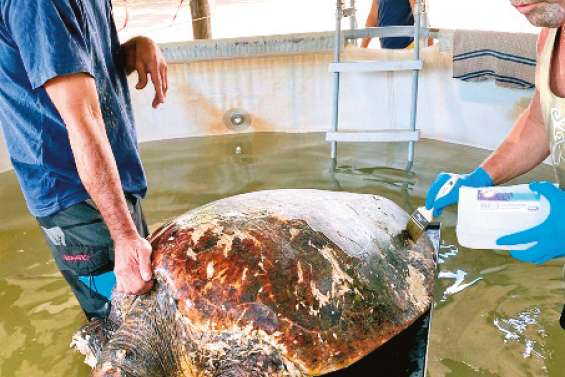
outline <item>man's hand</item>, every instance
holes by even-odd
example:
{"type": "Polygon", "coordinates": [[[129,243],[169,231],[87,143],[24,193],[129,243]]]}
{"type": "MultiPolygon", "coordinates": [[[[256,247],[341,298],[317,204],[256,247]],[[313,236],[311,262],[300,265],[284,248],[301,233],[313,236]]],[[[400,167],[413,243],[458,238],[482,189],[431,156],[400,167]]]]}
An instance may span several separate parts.
{"type": "Polygon", "coordinates": [[[151,289],[152,285],[152,279],[151,260],[152,248],[150,244],[146,239],[137,236],[131,239],[118,240],[114,242],[115,254],[115,265],[114,270],[117,280],[117,284],[116,289],[120,292],[139,295],[145,293],[151,289]]]}
{"type": "Polygon", "coordinates": [[[541,264],[552,259],[565,256],[565,240],[563,236],[565,233],[565,223],[563,220],[565,217],[565,193],[559,189],[553,184],[548,182],[535,182],[530,184],[530,189],[544,196],[550,202],[550,214],[544,223],[531,229],[503,237],[497,240],[497,244],[502,246],[526,244],[535,242],[535,245],[526,250],[518,251],[512,251],[511,256],[521,261],[536,264],[541,264]]]}
{"type": "Polygon", "coordinates": [[[164,103],[168,89],[168,81],[167,64],[162,54],[160,49],[154,41],[148,38],[140,36],[132,39],[122,45],[122,51],[124,55],[125,70],[129,74],[135,70],[138,74],[138,82],[135,89],[141,90],[145,88],[148,82],[147,74],[149,74],[155,90],[155,96],[152,103],[153,108],[157,108],[160,104],[164,103]]]}

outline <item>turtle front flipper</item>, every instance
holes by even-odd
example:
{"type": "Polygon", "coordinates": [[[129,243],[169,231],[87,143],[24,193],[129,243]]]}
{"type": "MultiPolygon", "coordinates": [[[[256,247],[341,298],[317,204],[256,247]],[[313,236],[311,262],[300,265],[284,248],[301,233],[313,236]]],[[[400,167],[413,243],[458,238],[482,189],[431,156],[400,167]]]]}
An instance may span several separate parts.
{"type": "Polygon", "coordinates": [[[106,320],[95,318],[79,330],[72,338],[71,347],[85,356],[85,363],[94,368],[99,358],[101,350],[111,336],[116,327],[113,324],[110,320],[106,320]]]}
{"type": "Polygon", "coordinates": [[[91,377],[139,377],[176,376],[179,368],[175,356],[172,337],[175,331],[173,323],[171,319],[159,304],[156,293],[152,292],[146,296],[139,297],[131,307],[120,327],[115,331],[112,337],[102,349],[95,369],[91,377]]]}

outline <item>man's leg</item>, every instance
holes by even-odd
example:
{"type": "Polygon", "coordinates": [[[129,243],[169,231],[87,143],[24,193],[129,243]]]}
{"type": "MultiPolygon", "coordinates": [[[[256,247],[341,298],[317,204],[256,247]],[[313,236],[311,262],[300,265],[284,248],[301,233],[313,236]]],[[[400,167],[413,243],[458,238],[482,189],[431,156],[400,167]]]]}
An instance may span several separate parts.
{"type": "MultiPolygon", "coordinates": [[[[37,219],[45,235],[54,258],[58,267],[77,298],[83,310],[88,318],[105,318],[110,312],[111,293],[116,281],[113,271],[114,263],[114,253],[113,244],[108,230],[101,215],[92,201],[87,200],[50,216],[37,219]]],[[[129,210],[140,235],[146,237],[148,233],[141,206],[140,200],[130,195],[126,195],[129,210]]]]}

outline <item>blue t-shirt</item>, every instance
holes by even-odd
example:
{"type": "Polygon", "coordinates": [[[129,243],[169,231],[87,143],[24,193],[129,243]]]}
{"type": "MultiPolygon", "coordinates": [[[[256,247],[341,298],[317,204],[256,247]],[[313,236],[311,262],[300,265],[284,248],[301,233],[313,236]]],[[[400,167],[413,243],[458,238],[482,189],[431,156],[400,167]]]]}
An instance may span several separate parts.
{"type": "Polygon", "coordinates": [[[10,157],[31,213],[37,217],[47,216],[85,200],[89,197],[79,178],[65,125],[43,87],[46,81],[58,76],[81,72],[91,75],[95,80],[107,133],[117,164],[124,191],[142,197],[146,191],[146,179],[139,155],[126,73],[121,62],[120,44],[113,20],[110,0],[0,0],[0,121],[10,157]]]}
{"type": "MultiPolygon", "coordinates": [[[[377,25],[380,27],[389,26],[413,26],[415,21],[409,0],[379,0],[378,17],[378,21],[377,25]]],[[[412,43],[413,39],[412,37],[394,37],[392,38],[380,38],[382,48],[391,49],[401,49],[405,48],[412,43]]]]}

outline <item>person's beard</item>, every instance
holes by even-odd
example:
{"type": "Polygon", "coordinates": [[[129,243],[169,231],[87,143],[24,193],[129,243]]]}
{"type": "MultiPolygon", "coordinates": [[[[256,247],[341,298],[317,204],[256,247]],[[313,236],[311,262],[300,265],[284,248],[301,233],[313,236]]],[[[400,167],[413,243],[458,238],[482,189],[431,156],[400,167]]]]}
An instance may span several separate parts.
{"type": "Polygon", "coordinates": [[[513,6],[533,4],[537,4],[535,7],[525,14],[527,18],[534,26],[554,28],[562,26],[565,22],[565,10],[562,2],[550,2],[535,0],[511,0],[513,6]]]}

